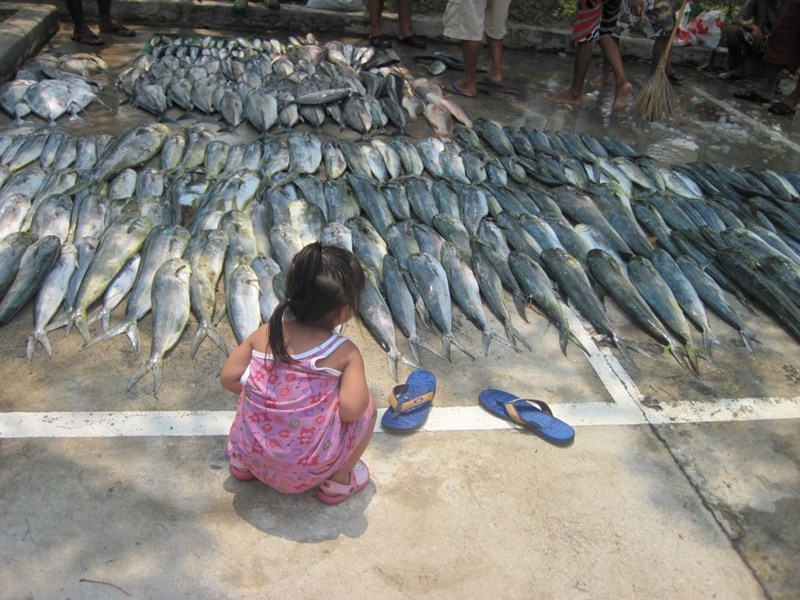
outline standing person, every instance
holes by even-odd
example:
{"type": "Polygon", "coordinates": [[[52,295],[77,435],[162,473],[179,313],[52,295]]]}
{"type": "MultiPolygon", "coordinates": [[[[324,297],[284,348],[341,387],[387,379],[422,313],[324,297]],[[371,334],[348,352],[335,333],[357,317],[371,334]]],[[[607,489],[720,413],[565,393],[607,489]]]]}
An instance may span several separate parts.
{"type": "Polygon", "coordinates": [[[227,448],[231,474],[239,480],[257,479],[280,492],[299,493],[317,487],[316,498],[327,504],[338,504],[367,486],[370,472],[360,459],[370,440],[377,413],[368,391],[362,355],[353,343],[332,330],[355,316],[359,296],[364,284],[364,274],[358,259],[349,251],[316,243],[306,246],[294,257],[286,276],[286,298],[276,306],[268,324],[262,325],[232,353],[223,366],[220,381],[224,388],[239,395],[236,415],[230,431],[227,448]]]}
{"type": "MultiPolygon", "coordinates": [[[[653,40],[651,74],[655,72],[661,58],[665,51],[675,23],[675,9],[672,0],[645,0],[644,23],[647,37],[653,40]]],[[[669,81],[678,82],[684,79],[683,75],[674,70],[671,64],[671,58],[668,54],[665,64],[665,72],[669,81]]]]}
{"type": "MultiPolygon", "coordinates": [[[[546,100],[578,107],[582,106],[583,87],[591,61],[594,42],[598,41],[604,58],[615,75],[615,95],[612,104],[612,112],[618,112],[626,107],[633,88],[626,77],[618,45],[611,35],[616,26],[621,0],[580,0],[572,32],[572,36],[577,45],[574,62],[572,80],[568,88],[560,92],[543,95],[546,100]]],[[[642,0],[630,0],[631,14],[640,15],[642,11],[642,0]]]]}
{"type": "Polygon", "coordinates": [[[784,67],[792,74],[800,67],[800,0],[786,0],[779,17],[767,39],[763,58],[764,64],[764,78],[760,86],[756,88],[734,92],[734,97],[746,100],[762,103],[771,103],[768,109],[770,113],[783,116],[790,116],[795,114],[800,100],[800,79],[791,94],[782,99],[773,102],[774,89],[784,67]]]}
{"type": "MultiPolygon", "coordinates": [[[[621,39],[627,36],[631,27],[635,22],[631,12],[629,0],[621,0],[620,10],[618,14],[616,25],[610,35],[619,49],[621,46],[621,39]]],[[[598,87],[603,87],[607,81],[609,74],[613,73],[610,65],[604,56],[602,61],[601,72],[591,81],[591,85],[598,87]]]]}
{"type": "Polygon", "coordinates": [[[462,41],[462,55],[464,66],[464,76],[460,79],[451,82],[443,88],[453,93],[468,97],[476,97],[479,84],[503,86],[503,39],[506,33],[506,24],[511,0],[449,0],[443,16],[445,36],[462,41]],[[485,34],[491,62],[490,72],[479,81],[477,75],[478,60],[482,47],[485,34]]]}
{"type": "MultiPolygon", "coordinates": [[[[86,23],[81,0],[64,0],[74,28],[71,39],[79,43],[92,46],[99,46],[104,44],[103,40],[94,33],[86,23]]],[[[123,37],[134,37],[136,32],[127,28],[113,20],[110,14],[111,0],[97,0],[99,27],[100,32],[123,37]]]]}
{"type": "MultiPolygon", "coordinates": [[[[397,0],[399,29],[397,41],[401,44],[419,49],[426,49],[427,43],[424,38],[413,34],[411,22],[412,10],[412,0],[397,0]]],[[[376,47],[385,49],[392,48],[391,37],[382,33],[382,16],[384,0],[367,0],[367,6],[370,17],[370,44],[376,47]]]]}
{"type": "Polygon", "coordinates": [[[760,61],[763,57],[767,39],[780,14],[780,0],[747,0],[732,23],[724,30],[723,35],[726,41],[727,53],[727,71],[720,73],[718,78],[729,80],[738,80],[745,77],[745,57],[757,57],[760,61]]]}

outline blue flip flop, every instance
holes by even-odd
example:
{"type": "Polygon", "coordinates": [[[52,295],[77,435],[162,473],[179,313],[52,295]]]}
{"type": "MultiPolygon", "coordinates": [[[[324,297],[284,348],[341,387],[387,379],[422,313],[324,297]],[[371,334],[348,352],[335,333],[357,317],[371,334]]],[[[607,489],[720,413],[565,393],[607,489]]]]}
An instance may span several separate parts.
{"type": "Polygon", "coordinates": [[[575,434],[573,427],[553,416],[550,408],[544,401],[532,399],[523,399],[501,390],[493,389],[486,389],[479,394],[479,403],[487,410],[496,416],[513,422],[535,433],[544,439],[556,445],[568,445],[573,442],[575,434]]]}
{"type": "Polygon", "coordinates": [[[409,374],[406,384],[395,386],[389,395],[389,401],[390,407],[385,412],[381,420],[381,428],[392,431],[409,431],[420,428],[425,422],[431,410],[436,388],[436,379],[432,372],[424,370],[416,370],[409,374]]]}

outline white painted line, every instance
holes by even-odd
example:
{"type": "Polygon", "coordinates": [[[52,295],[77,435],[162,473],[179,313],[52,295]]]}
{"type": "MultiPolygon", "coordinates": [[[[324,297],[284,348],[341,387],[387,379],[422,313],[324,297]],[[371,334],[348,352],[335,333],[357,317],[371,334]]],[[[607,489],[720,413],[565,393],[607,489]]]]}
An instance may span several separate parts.
{"type": "MultiPolygon", "coordinates": [[[[16,412],[0,413],[0,439],[25,438],[161,437],[227,436],[234,415],[234,411],[141,411],[137,412],[16,412]]],[[[647,409],[647,419],[642,412],[635,413],[628,408],[609,403],[595,402],[551,405],[557,417],[575,427],[663,424],[727,422],[781,419],[800,419],[800,397],[790,398],[760,398],[726,399],[707,402],[684,402],[647,409]]],[[[492,415],[478,406],[463,407],[434,407],[422,431],[472,431],[510,429],[513,425],[492,415]]],[[[385,409],[379,409],[378,422],[385,409]]],[[[376,431],[383,432],[377,424],[376,431]]]]}
{"type": "Polygon", "coordinates": [[[762,123],[739,110],[734,107],[728,102],[716,98],[697,86],[689,85],[693,93],[702,98],[714,104],[725,111],[734,115],[740,120],[747,123],[773,141],[783,144],[787,146],[796,152],[800,153],[800,145],[799,145],[780,133],[766,126],[762,123]]]}

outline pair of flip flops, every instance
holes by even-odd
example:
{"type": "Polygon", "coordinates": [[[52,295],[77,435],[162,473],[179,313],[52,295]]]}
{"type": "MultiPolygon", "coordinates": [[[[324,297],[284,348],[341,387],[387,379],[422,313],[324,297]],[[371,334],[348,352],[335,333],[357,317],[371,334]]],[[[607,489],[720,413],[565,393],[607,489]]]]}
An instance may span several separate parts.
{"type": "Polygon", "coordinates": [[[381,420],[381,427],[386,430],[403,432],[418,429],[425,423],[431,410],[436,388],[436,377],[430,372],[422,369],[411,372],[405,384],[395,386],[389,395],[389,407],[384,414],[381,420]]]}
{"type": "Polygon", "coordinates": [[[501,390],[493,389],[487,389],[479,394],[479,402],[483,408],[496,416],[514,423],[556,445],[565,446],[570,444],[574,441],[575,433],[572,427],[554,416],[548,404],[541,400],[529,399],[524,399],[501,390]]]}

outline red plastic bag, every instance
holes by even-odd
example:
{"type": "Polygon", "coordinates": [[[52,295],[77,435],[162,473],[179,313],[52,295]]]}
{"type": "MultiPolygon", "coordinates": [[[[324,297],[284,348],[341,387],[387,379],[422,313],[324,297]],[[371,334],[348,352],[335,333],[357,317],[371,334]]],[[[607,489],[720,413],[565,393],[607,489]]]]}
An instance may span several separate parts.
{"type": "Polygon", "coordinates": [[[722,31],[724,27],[724,17],[722,11],[718,10],[712,10],[710,11],[704,11],[688,23],[684,23],[686,16],[682,21],[673,42],[675,46],[700,46],[713,49],[717,47],[721,39],[722,31]]]}

